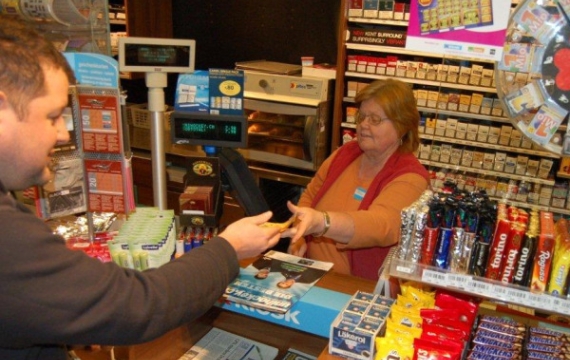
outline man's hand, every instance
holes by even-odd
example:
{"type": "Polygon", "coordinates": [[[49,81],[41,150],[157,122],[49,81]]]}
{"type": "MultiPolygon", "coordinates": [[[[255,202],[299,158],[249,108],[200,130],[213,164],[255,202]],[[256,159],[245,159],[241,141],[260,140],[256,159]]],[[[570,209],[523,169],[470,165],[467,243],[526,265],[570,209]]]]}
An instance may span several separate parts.
{"type": "Polygon", "coordinates": [[[243,218],[227,226],[225,230],[218,235],[226,240],[234,247],[239,260],[253,257],[276,245],[281,237],[280,228],[274,227],[261,226],[271,218],[272,213],[269,211],[259,215],[243,218]]]}

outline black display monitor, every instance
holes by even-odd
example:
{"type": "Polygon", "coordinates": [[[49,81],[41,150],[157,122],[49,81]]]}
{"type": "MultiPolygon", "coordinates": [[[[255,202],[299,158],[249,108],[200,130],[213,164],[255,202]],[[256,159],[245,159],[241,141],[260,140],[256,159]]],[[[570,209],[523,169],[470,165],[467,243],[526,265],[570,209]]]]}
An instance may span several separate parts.
{"type": "Polygon", "coordinates": [[[119,71],[148,73],[155,72],[163,72],[190,73],[194,71],[195,63],[195,41],[186,39],[173,39],[130,37],[120,37],[118,50],[119,66],[119,71]]]}
{"type": "Polygon", "coordinates": [[[271,210],[246,162],[242,155],[234,149],[230,148],[223,148],[218,151],[217,156],[219,156],[222,173],[222,185],[227,188],[223,189],[228,191],[235,197],[247,216],[253,216],[271,210]]]}
{"type": "Polygon", "coordinates": [[[215,115],[197,112],[175,112],[171,114],[171,135],[173,144],[182,144],[211,146],[223,148],[227,147],[232,148],[243,148],[247,146],[247,120],[245,116],[227,115],[215,115]]]}

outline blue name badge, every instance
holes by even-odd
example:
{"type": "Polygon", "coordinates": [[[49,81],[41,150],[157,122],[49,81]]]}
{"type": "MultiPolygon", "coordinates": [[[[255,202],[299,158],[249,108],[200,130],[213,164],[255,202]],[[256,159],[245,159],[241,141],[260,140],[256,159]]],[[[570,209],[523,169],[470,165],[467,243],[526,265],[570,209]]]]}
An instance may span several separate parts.
{"type": "Polygon", "coordinates": [[[354,195],[353,194],[354,199],[359,200],[357,201],[362,201],[366,193],[366,189],[365,189],[361,187],[357,187],[355,190],[354,195]]]}

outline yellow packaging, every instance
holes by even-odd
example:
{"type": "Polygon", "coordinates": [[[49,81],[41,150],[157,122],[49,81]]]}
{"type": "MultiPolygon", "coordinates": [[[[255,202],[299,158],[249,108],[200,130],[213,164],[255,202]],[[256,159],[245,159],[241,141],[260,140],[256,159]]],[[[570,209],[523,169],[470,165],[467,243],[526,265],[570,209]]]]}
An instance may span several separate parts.
{"type": "Polygon", "coordinates": [[[414,328],[399,324],[390,318],[386,318],[386,336],[392,336],[396,337],[400,335],[410,336],[414,338],[418,338],[421,336],[422,330],[421,328],[414,328]]]}
{"type": "Polygon", "coordinates": [[[565,295],[564,288],[569,271],[570,265],[570,236],[568,228],[568,220],[561,218],[555,223],[555,245],[551,275],[548,286],[548,293],[558,296],[565,295]]]}
{"type": "Polygon", "coordinates": [[[383,338],[376,338],[375,342],[377,351],[376,350],[375,360],[405,359],[412,359],[414,354],[413,342],[404,342],[398,341],[391,338],[385,337],[383,338]]]}
{"type": "Polygon", "coordinates": [[[401,285],[401,292],[404,297],[411,299],[420,304],[422,308],[433,308],[435,305],[435,293],[426,291],[419,288],[423,285],[416,284],[411,282],[406,283],[401,285]]]}
{"type": "Polygon", "coordinates": [[[391,308],[391,312],[390,319],[397,324],[405,326],[412,328],[421,328],[422,326],[423,320],[419,314],[419,308],[415,313],[410,310],[394,304],[391,308]]]}

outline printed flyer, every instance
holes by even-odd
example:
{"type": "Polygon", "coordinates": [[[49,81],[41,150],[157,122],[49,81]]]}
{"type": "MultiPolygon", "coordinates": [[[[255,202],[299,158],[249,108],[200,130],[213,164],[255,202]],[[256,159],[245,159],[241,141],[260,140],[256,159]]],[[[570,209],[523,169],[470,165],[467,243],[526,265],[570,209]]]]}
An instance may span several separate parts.
{"type": "Polygon", "coordinates": [[[332,268],[332,263],[319,261],[298,257],[293,255],[275,251],[270,251],[245,268],[240,269],[240,274],[227,288],[224,296],[227,301],[243,304],[278,313],[285,313],[323,276],[332,268]]]}

